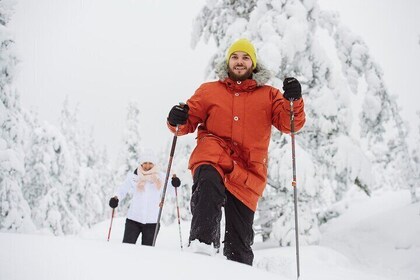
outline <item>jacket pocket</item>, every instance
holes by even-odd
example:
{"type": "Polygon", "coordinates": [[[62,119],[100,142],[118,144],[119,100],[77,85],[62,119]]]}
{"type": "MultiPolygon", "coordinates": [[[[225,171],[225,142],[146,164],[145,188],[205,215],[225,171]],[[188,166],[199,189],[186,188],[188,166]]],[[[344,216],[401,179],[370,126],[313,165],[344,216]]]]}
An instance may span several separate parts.
{"type": "Polygon", "coordinates": [[[234,162],[233,163],[233,168],[231,173],[226,174],[227,179],[233,184],[239,186],[244,186],[246,183],[248,177],[248,173],[246,169],[239,165],[238,163],[234,162]]]}
{"type": "Polygon", "coordinates": [[[267,151],[253,150],[250,152],[249,163],[249,171],[245,185],[254,192],[260,196],[261,196],[264,190],[266,185],[267,171],[267,151]]]}

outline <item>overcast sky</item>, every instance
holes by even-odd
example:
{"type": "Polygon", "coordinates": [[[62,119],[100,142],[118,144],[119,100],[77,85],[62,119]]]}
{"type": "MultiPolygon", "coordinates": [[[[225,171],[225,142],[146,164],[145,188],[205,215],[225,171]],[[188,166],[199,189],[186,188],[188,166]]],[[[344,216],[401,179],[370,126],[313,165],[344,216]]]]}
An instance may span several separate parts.
{"type": "Polygon", "coordinates": [[[97,143],[107,146],[111,157],[115,157],[121,144],[127,105],[131,99],[139,103],[141,111],[141,127],[144,133],[141,141],[146,146],[158,149],[168,145],[173,136],[166,127],[166,116],[172,105],[187,99],[205,78],[205,68],[214,49],[201,43],[194,52],[190,46],[193,19],[205,1],[180,1],[162,0],[134,1],[90,0],[86,1],[48,0],[33,1],[25,0],[19,2],[16,13],[11,25],[14,32],[21,62],[18,76],[16,80],[24,108],[37,110],[41,119],[57,125],[65,95],[69,96],[71,104],[80,106],[80,120],[86,128],[94,125],[94,133],[97,143]]]}
{"type": "MultiPolygon", "coordinates": [[[[168,146],[172,138],[165,125],[166,116],[172,105],[180,101],[185,101],[205,79],[205,68],[216,49],[214,45],[207,46],[202,43],[193,51],[190,46],[192,21],[205,1],[148,0],[144,1],[82,0],[73,1],[59,0],[22,0],[17,6],[16,14],[10,25],[14,33],[21,62],[16,81],[24,108],[36,110],[42,120],[57,124],[65,97],[69,96],[72,105],[79,104],[81,122],[86,129],[94,125],[94,136],[98,144],[107,146],[111,158],[116,158],[121,140],[127,104],[131,100],[137,101],[140,105],[142,119],[140,124],[144,132],[142,138],[143,145],[157,149],[168,146]]],[[[402,106],[404,119],[412,121],[416,110],[420,110],[420,90],[418,86],[420,54],[419,38],[420,34],[420,1],[404,0],[403,4],[390,0],[345,0],[341,1],[320,0],[321,7],[340,11],[343,22],[364,39],[374,57],[384,70],[386,81],[391,93],[399,96],[398,103],[402,106]]]]}

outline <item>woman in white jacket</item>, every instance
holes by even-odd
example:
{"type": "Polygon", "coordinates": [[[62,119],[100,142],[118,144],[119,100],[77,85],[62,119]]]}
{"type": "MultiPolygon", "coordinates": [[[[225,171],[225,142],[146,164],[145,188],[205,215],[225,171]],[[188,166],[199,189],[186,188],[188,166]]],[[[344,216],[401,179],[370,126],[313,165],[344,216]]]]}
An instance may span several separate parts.
{"type": "Polygon", "coordinates": [[[135,244],[141,232],[142,234],[142,245],[152,245],[153,239],[158,217],[160,200],[164,182],[164,174],[161,172],[156,164],[156,158],[152,151],[147,150],[141,154],[139,167],[135,170],[128,173],[124,182],[117,190],[114,196],[110,199],[109,203],[110,207],[114,208],[118,206],[118,201],[124,199],[128,192],[132,193],[133,195],[126,219],[123,243],[128,243],[135,244]]]}

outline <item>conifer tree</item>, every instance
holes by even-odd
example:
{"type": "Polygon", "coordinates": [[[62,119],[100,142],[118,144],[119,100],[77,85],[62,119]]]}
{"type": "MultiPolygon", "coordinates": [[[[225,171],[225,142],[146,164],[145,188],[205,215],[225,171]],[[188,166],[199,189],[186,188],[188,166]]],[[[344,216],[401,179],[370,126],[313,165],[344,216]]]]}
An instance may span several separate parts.
{"type": "Polygon", "coordinates": [[[141,149],[141,145],[140,110],[138,105],[136,101],[131,101],[128,105],[126,119],[126,125],[125,129],[123,133],[123,146],[121,154],[121,158],[123,163],[120,167],[120,171],[121,175],[125,176],[127,172],[135,169],[139,165],[138,161],[140,157],[141,149]]]}
{"type": "MultiPolygon", "coordinates": [[[[297,136],[298,205],[300,222],[300,233],[303,243],[317,243],[319,236],[318,226],[343,211],[337,205],[351,188],[358,189],[367,195],[385,184],[393,188],[403,187],[398,178],[407,178],[400,175],[412,172],[405,138],[406,128],[400,117],[397,105],[386,88],[380,68],[371,57],[368,49],[361,39],[343,26],[335,15],[320,10],[317,1],[272,0],[250,1],[234,1],[224,0],[208,2],[196,19],[192,42],[193,48],[202,37],[206,41],[213,39],[219,49],[210,62],[208,76],[215,79],[214,65],[225,59],[226,50],[233,41],[242,37],[250,39],[257,49],[257,61],[273,72],[270,84],[281,89],[283,79],[288,76],[295,76],[302,84],[307,122],[297,136]],[[335,49],[326,48],[332,43],[335,49]]],[[[282,245],[292,244],[293,206],[290,143],[290,136],[273,131],[268,164],[269,169],[267,187],[258,207],[255,225],[266,239],[272,238],[282,245]]]]}
{"type": "Polygon", "coordinates": [[[414,177],[413,179],[415,183],[413,188],[411,188],[411,199],[413,203],[418,202],[420,199],[417,195],[416,191],[420,186],[420,111],[417,111],[418,121],[418,125],[415,136],[415,145],[412,151],[412,158],[414,166],[414,170],[412,176],[414,177]]]}
{"type": "Polygon", "coordinates": [[[381,68],[372,58],[366,45],[361,39],[340,23],[337,15],[329,12],[322,12],[321,17],[322,26],[327,29],[330,35],[334,39],[343,72],[353,93],[362,95],[363,99],[359,114],[359,122],[361,143],[366,155],[373,164],[375,180],[372,188],[391,188],[395,189],[408,187],[412,194],[416,184],[414,173],[414,168],[407,141],[408,129],[400,114],[400,109],[394,98],[389,92],[385,84],[381,68]],[[360,86],[364,90],[357,90],[360,86]]]}
{"type": "Polygon", "coordinates": [[[107,160],[99,151],[94,142],[92,133],[88,134],[80,128],[78,117],[78,108],[70,109],[69,98],[66,98],[61,114],[60,126],[72,159],[72,167],[65,183],[66,199],[69,203],[69,208],[76,217],[81,225],[85,227],[89,227],[98,222],[104,217],[107,207],[104,207],[106,200],[112,191],[113,174],[110,170],[107,160]]]}
{"type": "Polygon", "coordinates": [[[13,5],[13,1],[1,1],[0,4],[0,231],[8,231],[29,232],[35,229],[31,219],[30,208],[22,193],[22,179],[24,175],[24,141],[23,137],[25,128],[18,94],[13,84],[17,59],[14,51],[15,45],[7,26],[12,14],[13,5]]]}
{"type": "MultiPolygon", "coordinates": [[[[120,153],[119,164],[116,178],[117,184],[114,189],[120,185],[125,179],[128,172],[132,172],[134,170],[138,167],[141,151],[141,130],[140,126],[141,118],[140,111],[138,103],[134,101],[130,101],[128,105],[126,118],[126,122],[125,129],[123,133],[123,142],[122,149],[120,153]]],[[[132,196],[129,194],[120,204],[118,208],[120,215],[126,215],[129,206],[129,202],[132,196]]]]}
{"type": "Polygon", "coordinates": [[[55,235],[74,234],[79,232],[82,226],[73,212],[68,198],[69,194],[67,185],[68,178],[72,178],[74,164],[73,159],[69,151],[64,137],[57,128],[45,122],[41,124],[35,119],[33,122],[33,130],[31,134],[29,149],[26,150],[25,168],[26,172],[23,189],[26,197],[31,206],[32,218],[37,228],[42,231],[49,232],[55,235]]]}

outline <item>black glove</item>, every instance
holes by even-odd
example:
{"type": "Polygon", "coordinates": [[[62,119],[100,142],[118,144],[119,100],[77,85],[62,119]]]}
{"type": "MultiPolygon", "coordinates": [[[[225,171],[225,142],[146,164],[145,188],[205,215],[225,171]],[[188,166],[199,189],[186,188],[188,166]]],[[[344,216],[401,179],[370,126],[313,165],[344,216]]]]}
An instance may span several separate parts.
{"type": "Polygon", "coordinates": [[[185,124],[187,122],[188,116],[189,107],[186,105],[177,105],[173,106],[169,113],[167,120],[169,123],[169,124],[173,126],[185,124]]]}
{"type": "Polygon", "coordinates": [[[118,198],[114,197],[112,197],[109,202],[109,206],[112,208],[116,208],[118,206],[118,202],[119,202],[118,198]]]}
{"type": "Polygon", "coordinates": [[[283,97],[288,100],[291,101],[300,99],[302,97],[302,93],[301,86],[299,82],[296,78],[291,77],[287,77],[283,82],[283,88],[284,92],[283,97]]]}
{"type": "Polygon", "coordinates": [[[178,188],[181,184],[181,180],[174,174],[171,180],[171,183],[173,187],[178,188]]]}

